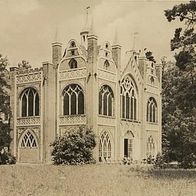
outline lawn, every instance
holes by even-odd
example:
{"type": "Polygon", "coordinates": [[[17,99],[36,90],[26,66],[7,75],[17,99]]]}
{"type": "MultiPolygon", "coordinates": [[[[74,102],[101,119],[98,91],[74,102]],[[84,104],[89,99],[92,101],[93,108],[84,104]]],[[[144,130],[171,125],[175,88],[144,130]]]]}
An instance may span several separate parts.
{"type": "Polygon", "coordinates": [[[111,165],[100,165],[70,166],[39,165],[17,165],[7,166],[9,165],[0,166],[0,195],[3,196],[46,196],[67,196],[72,195],[76,196],[83,195],[87,196],[90,195],[108,196],[112,195],[121,196],[185,196],[196,196],[196,170],[174,170],[152,171],[148,171],[145,169],[139,169],[135,166],[111,165]]]}

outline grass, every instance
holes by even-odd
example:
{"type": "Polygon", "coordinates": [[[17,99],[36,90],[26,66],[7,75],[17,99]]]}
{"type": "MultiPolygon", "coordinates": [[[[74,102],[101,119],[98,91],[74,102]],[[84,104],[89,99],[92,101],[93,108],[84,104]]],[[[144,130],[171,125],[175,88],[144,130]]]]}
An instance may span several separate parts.
{"type": "Polygon", "coordinates": [[[86,196],[90,195],[95,196],[138,196],[196,196],[196,170],[153,170],[143,169],[136,166],[110,165],[96,165],[74,166],[35,165],[6,165],[4,166],[0,166],[0,196],[46,196],[67,196],[71,195],[78,196],[82,195],[86,196]]]}

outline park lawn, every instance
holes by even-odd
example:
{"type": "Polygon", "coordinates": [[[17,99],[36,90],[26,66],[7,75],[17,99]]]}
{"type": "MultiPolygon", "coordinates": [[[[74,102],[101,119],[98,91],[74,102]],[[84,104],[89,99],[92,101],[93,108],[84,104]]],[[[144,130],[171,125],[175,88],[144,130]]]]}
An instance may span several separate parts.
{"type": "Polygon", "coordinates": [[[142,169],[138,166],[128,166],[112,164],[111,165],[99,164],[94,165],[74,166],[35,165],[19,164],[14,165],[8,165],[0,166],[0,196],[46,196],[67,196],[71,195],[78,196],[82,195],[87,196],[89,195],[108,196],[112,195],[117,196],[182,196],[196,196],[196,170],[174,170],[150,171],[146,169],[142,169]]]}

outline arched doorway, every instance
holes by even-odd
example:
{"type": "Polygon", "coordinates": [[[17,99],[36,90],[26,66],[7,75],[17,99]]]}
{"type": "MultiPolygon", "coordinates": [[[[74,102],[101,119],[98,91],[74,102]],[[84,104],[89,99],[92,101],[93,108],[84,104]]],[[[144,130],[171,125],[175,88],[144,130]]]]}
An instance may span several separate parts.
{"type": "Polygon", "coordinates": [[[133,159],[133,155],[134,147],[133,145],[134,135],[132,132],[133,131],[127,131],[126,135],[125,133],[123,144],[124,142],[124,154],[123,154],[125,158],[128,158],[133,159]]]}

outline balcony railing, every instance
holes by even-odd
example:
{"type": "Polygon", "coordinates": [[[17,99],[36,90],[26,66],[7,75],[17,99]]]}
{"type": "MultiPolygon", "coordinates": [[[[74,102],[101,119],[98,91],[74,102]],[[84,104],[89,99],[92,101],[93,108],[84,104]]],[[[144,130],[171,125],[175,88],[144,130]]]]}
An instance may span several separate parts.
{"type": "Polygon", "coordinates": [[[36,125],[40,125],[40,117],[38,116],[34,117],[21,117],[17,118],[17,126],[23,126],[36,125]]]}
{"type": "Polygon", "coordinates": [[[82,125],[86,124],[86,116],[84,115],[68,115],[64,116],[60,116],[59,123],[61,125],[82,125]]]}

